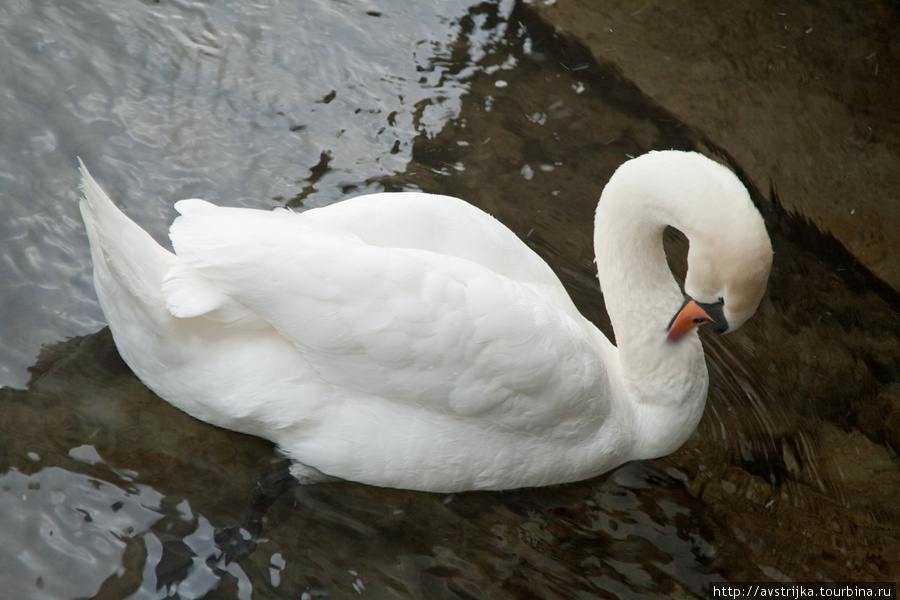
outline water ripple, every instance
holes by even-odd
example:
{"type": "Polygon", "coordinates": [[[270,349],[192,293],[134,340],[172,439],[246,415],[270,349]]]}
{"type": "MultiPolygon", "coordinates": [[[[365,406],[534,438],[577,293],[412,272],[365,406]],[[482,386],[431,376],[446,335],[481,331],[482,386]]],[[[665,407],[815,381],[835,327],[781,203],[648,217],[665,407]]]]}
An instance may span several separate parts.
{"type": "Polygon", "coordinates": [[[161,516],[158,512],[161,497],[150,488],[139,486],[127,491],[112,484],[56,467],[48,467],[31,475],[12,470],[0,477],[0,565],[0,588],[11,598],[42,600],[95,596],[104,581],[120,571],[128,540],[148,530],[161,516]]]}

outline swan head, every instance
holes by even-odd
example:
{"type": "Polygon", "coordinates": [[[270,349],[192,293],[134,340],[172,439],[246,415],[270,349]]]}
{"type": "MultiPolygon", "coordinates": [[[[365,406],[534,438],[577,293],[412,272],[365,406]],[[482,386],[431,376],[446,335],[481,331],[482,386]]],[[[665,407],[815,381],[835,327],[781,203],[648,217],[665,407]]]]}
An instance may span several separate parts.
{"type": "Polygon", "coordinates": [[[594,243],[599,278],[617,337],[625,340],[641,327],[643,314],[632,299],[639,297],[649,299],[646,308],[653,313],[653,336],[659,332],[657,323],[665,327],[668,311],[677,308],[680,299],[687,299],[668,324],[668,340],[677,340],[703,324],[720,333],[734,331],[754,314],[764,294],[774,254],[763,220],[742,181],[727,167],[699,153],[669,150],[650,152],[627,161],[618,168],[605,187],[596,211],[594,243]],[[682,293],[666,262],[662,241],[663,233],[667,225],[681,231],[689,241],[688,268],[682,293]]]}
{"type": "Polygon", "coordinates": [[[724,167],[716,164],[721,176],[718,186],[711,188],[715,193],[725,196],[715,200],[715,206],[727,209],[712,212],[691,231],[686,233],[689,239],[688,268],[684,286],[685,302],[670,322],[668,338],[673,341],[698,326],[708,325],[715,333],[726,333],[736,330],[755,313],[764,295],[773,259],[772,247],[761,216],[751,201],[747,190],[736,176],[724,167]]]}

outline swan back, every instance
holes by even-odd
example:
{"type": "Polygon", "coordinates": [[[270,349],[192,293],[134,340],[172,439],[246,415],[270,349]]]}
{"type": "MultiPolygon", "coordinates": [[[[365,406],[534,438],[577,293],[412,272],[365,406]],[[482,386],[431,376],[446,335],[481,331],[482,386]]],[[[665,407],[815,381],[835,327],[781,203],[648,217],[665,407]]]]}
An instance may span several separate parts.
{"type": "Polygon", "coordinates": [[[289,456],[315,472],[376,485],[438,491],[509,488],[556,483],[589,477],[629,458],[628,445],[597,454],[594,439],[600,429],[613,430],[617,418],[607,401],[609,386],[601,355],[611,346],[577,311],[550,267],[493,218],[458,199],[422,194],[378,194],[300,213],[217,207],[201,200],[180,201],[175,208],[181,213],[169,231],[176,253],[166,251],[120,212],[84,171],[84,211],[94,258],[98,297],[123,358],[146,385],[175,406],[206,422],[271,439],[289,456]]]}

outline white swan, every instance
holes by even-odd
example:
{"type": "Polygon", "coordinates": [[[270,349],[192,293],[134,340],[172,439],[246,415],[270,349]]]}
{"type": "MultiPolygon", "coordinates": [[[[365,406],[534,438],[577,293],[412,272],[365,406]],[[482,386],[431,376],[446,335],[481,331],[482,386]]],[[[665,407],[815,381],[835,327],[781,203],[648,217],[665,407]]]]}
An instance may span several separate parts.
{"type": "Polygon", "coordinates": [[[165,250],[114,205],[81,164],[83,199],[80,206],[90,241],[96,290],[121,356],[146,385],[167,401],[204,422],[270,439],[294,462],[293,473],[304,483],[330,476],[382,486],[446,492],[548,485],[590,478],[631,460],[657,457],[675,451],[693,432],[704,409],[708,379],[702,348],[694,327],[708,322],[719,332],[734,330],[754,313],[763,295],[773,255],[762,220],[743,185],[728,169],[696,153],[651,152],[622,164],[606,186],[596,213],[595,246],[599,278],[619,347],[615,347],[579,313],[550,267],[494,218],[458,199],[419,193],[376,193],[301,213],[217,207],[201,200],[181,200],[170,235],[176,253],[165,250]],[[666,225],[680,229],[690,239],[689,268],[684,295],[668,269],[661,241],[666,225]]]}

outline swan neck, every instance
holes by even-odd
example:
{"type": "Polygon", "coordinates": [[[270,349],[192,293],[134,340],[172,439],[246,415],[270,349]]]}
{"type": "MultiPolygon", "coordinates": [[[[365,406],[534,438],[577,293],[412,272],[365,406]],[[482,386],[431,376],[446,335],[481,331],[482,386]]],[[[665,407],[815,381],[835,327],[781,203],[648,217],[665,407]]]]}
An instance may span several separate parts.
{"type": "Polygon", "coordinates": [[[707,392],[708,377],[701,343],[695,331],[672,343],[667,338],[668,323],[682,304],[684,296],[668,265],[663,245],[663,232],[671,224],[690,236],[690,226],[682,227],[680,199],[672,197],[671,188],[641,172],[620,169],[606,186],[597,209],[594,240],[599,280],[615,336],[618,355],[618,377],[625,409],[633,419],[636,458],[650,458],[663,455],[678,448],[694,430],[702,414],[707,392]]]}
{"type": "Polygon", "coordinates": [[[605,191],[597,210],[594,242],[599,280],[619,349],[631,341],[639,344],[646,335],[665,333],[669,321],[683,301],[683,294],[668,265],[663,245],[663,233],[667,225],[664,212],[657,209],[650,197],[639,203],[625,202],[605,191]]]}

